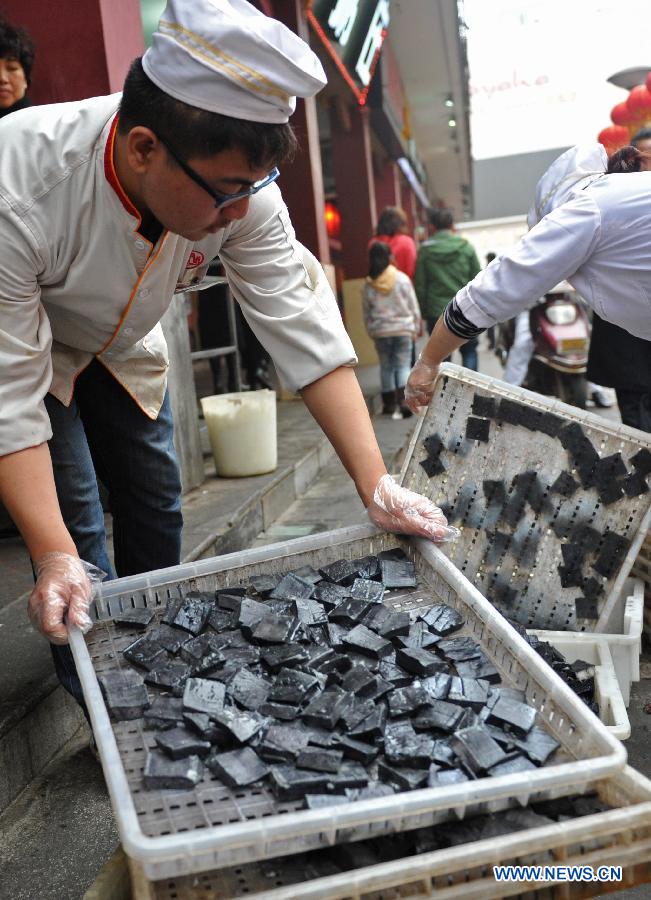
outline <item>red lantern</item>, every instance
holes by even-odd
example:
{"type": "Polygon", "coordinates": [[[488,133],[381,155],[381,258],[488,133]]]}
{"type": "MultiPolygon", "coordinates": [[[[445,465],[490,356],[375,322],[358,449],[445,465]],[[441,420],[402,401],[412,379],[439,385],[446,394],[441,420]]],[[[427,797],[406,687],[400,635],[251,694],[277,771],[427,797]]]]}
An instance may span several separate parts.
{"type": "Polygon", "coordinates": [[[645,121],[651,118],[651,94],[645,85],[638,85],[632,89],[626,102],[626,105],[630,113],[630,119],[635,122],[640,123],[645,121]]]}
{"type": "Polygon", "coordinates": [[[646,82],[646,86],[648,91],[651,92],[651,72],[650,72],[647,77],[646,82]]]}
{"type": "Polygon", "coordinates": [[[624,146],[628,145],[629,141],[629,132],[626,127],[619,125],[612,125],[602,129],[598,136],[598,141],[603,144],[609,157],[615,152],[615,151],[624,146]]]}
{"type": "Polygon", "coordinates": [[[630,109],[629,109],[626,100],[613,107],[610,114],[611,119],[614,124],[620,126],[627,126],[631,123],[632,117],[630,109]]]}
{"type": "Polygon", "coordinates": [[[337,239],[340,237],[341,221],[341,217],[338,208],[334,203],[327,201],[324,208],[324,213],[327,233],[330,238],[337,239]]]}

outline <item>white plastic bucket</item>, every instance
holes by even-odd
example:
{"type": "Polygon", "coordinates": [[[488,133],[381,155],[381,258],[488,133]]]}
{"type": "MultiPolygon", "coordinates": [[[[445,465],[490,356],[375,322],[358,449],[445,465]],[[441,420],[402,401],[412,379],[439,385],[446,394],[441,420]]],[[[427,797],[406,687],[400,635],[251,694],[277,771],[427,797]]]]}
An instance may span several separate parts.
{"type": "Polygon", "coordinates": [[[277,466],[276,392],[264,389],[256,391],[223,394],[202,398],[201,403],[218,475],[224,477],[241,477],[263,474],[273,471],[277,466]]]}

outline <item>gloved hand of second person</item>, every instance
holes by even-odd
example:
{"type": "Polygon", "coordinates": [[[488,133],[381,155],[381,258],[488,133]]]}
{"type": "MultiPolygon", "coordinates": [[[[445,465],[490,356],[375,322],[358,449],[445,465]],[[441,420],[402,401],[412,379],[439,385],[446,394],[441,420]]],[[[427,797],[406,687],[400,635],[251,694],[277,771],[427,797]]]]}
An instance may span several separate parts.
{"type": "Polygon", "coordinates": [[[68,642],[68,633],[64,618],[67,611],[68,622],[77,626],[85,633],[91,628],[92,622],[88,614],[90,602],[93,594],[93,583],[98,583],[105,574],[95,567],[69,554],[61,552],[49,552],[34,562],[37,580],[28,602],[28,614],[32,623],[51,643],[64,644],[68,642]]]}
{"type": "Polygon", "coordinates": [[[375,489],[373,500],[367,509],[369,517],[374,524],[388,532],[410,534],[438,542],[450,541],[456,539],[460,533],[458,529],[447,525],[447,520],[440,509],[430,500],[422,495],[398,485],[392,477],[388,474],[381,477],[375,489]]]}
{"type": "Polygon", "coordinates": [[[409,375],[405,390],[404,400],[406,404],[414,413],[422,415],[429,404],[433,394],[434,386],[439,370],[438,365],[434,366],[426,363],[420,354],[409,375]]]}

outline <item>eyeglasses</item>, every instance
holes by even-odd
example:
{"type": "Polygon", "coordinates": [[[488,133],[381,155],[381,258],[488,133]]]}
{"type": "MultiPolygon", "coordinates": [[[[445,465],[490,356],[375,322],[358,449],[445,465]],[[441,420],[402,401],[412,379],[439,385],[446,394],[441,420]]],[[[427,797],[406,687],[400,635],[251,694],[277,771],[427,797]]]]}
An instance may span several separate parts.
{"type": "Polygon", "coordinates": [[[217,209],[221,209],[241,200],[251,196],[278,179],[280,173],[278,168],[274,167],[264,179],[254,183],[244,190],[233,194],[222,193],[214,189],[193,169],[174,152],[166,141],[164,141],[158,136],[159,140],[186,175],[211,196],[217,209]]]}

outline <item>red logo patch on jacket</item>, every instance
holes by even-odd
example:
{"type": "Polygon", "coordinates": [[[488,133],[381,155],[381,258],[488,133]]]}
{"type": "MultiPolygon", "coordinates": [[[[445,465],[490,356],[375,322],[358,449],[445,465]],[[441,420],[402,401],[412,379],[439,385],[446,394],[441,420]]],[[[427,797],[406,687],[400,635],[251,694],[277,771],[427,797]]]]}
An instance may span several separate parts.
{"type": "Polygon", "coordinates": [[[193,250],[190,255],[188,261],[186,265],[186,270],[195,268],[203,264],[205,260],[205,255],[199,251],[193,250]]]}

